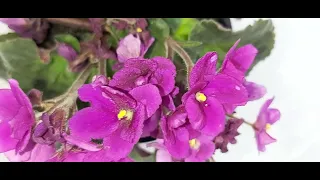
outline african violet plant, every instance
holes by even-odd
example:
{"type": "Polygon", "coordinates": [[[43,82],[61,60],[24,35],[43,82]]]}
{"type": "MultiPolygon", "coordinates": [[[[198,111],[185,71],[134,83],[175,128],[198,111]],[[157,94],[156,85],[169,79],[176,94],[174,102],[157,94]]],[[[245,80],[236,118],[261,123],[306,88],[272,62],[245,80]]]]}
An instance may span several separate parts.
{"type": "Polygon", "coordinates": [[[174,18],[90,18],[86,19],[68,18],[0,18],[14,32],[0,36],[0,76],[8,80],[11,89],[0,89],[0,149],[10,161],[39,162],[78,162],[97,161],[110,162],[153,161],[196,162],[213,161],[213,155],[219,148],[222,153],[228,152],[227,145],[236,143],[237,129],[243,124],[251,125],[255,133],[258,151],[265,151],[265,145],[277,141],[267,133],[267,128],[280,118],[280,111],[269,107],[274,98],[265,101],[255,123],[251,124],[243,119],[235,116],[235,109],[239,106],[245,106],[248,102],[259,99],[265,95],[266,89],[261,85],[247,81],[245,77],[254,66],[270,54],[274,43],[274,28],[270,20],[260,20],[241,31],[233,32],[212,19],[174,18]],[[148,146],[156,148],[155,153],[151,154],[138,147],[138,142],[148,142],[148,146]]]}

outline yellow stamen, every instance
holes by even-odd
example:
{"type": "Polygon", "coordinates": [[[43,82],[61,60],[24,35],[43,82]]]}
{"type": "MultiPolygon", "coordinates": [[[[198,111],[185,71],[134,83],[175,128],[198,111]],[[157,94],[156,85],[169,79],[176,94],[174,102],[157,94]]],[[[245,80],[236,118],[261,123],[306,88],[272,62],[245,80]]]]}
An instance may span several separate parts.
{"type": "Polygon", "coordinates": [[[189,139],[189,144],[192,149],[198,149],[200,146],[200,144],[198,140],[194,139],[190,140],[189,139]]]}
{"type": "Polygon", "coordinates": [[[143,32],[141,31],[143,30],[139,27],[135,30],[139,33],[143,32]]]}
{"type": "Polygon", "coordinates": [[[117,116],[119,120],[120,120],[124,118],[126,118],[126,120],[131,120],[133,116],[133,112],[129,110],[120,110],[117,116]]]}
{"type": "Polygon", "coordinates": [[[207,97],[202,93],[198,92],[196,94],[196,100],[200,102],[202,102],[206,101],[207,97]]]}
{"type": "Polygon", "coordinates": [[[127,113],[127,111],[126,110],[122,110],[117,114],[119,115],[117,115],[119,120],[125,117],[127,113]]]}
{"type": "Polygon", "coordinates": [[[271,128],[271,124],[267,123],[265,129],[268,130],[271,128]]]}

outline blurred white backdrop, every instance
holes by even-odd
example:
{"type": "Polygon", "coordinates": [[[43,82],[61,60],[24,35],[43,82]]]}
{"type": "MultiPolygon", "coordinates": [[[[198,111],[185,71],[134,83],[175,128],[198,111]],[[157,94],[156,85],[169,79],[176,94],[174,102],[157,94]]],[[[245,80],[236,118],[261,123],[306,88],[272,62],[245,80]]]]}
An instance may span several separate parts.
{"type": "MultiPolygon", "coordinates": [[[[251,122],[255,121],[256,116],[263,102],[274,95],[275,97],[272,107],[279,108],[282,114],[280,121],[273,125],[269,133],[279,141],[267,146],[267,151],[259,154],[256,148],[254,136],[252,129],[244,124],[238,131],[242,134],[237,137],[238,143],[234,145],[228,145],[229,153],[222,154],[219,149],[215,156],[215,160],[220,162],[241,161],[320,161],[320,155],[317,154],[320,150],[320,131],[316,128],[320,126],[320,114],[317,112],[320,108],[320,82],[318,79],[320,76],[320,58],[318,54],[320,50],[320,33],[320,19],[315,18],[311,19],[284,19],[274,18],[273,21],[275,27],[276,39],[275,46],[270,56],[256,66],[247,78],[249,80],[263,85],[267,88],[268,92],[264,98],[237,109],[237,116],[242,117],[251,122]]],[[[245,18],[240,20],[232,19],[232,25],[234,30],[241,30],[259,18],[245,18]]],[[[0,24],[0,34],[7,33],[9,30],[6,25],[0,24]]],[[[0,155],[0,161],[8,161],[3,155],[0,155]]],[[[1,80],[0,87],[6,86],[5,81],[1,80]]]]}

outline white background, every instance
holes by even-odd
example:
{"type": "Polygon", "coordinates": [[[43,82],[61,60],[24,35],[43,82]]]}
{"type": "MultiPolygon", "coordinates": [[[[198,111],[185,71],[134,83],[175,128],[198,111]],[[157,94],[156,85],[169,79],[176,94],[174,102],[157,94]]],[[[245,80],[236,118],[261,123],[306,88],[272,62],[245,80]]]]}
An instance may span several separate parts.
{"type": "MultiPolygon", "coordinates": [[[[238,143],[235,145],[229,145],[229,152],[224,154],[216,153],[215,158],[216,161],[314,161],[320,161],[320,131],[317,130],[320,125],[320,117],[319,113],[320,107],[320,60],[319,56],[320,48],[320,19],[276,19],[272,19],[275,26],[276,38],[275,46],[270,56],[258,64],[246,79],[265,85],[268,90],[267,95],[261,100],[249,103],[246,107],[242,107],[237,110],[237,115],[243,117],[248,121],[253,122],[263,102],[267,99],[275,95],[275,102],[270,106],[279,108],[282,114],[280,121],[273,125],[269,133],[279,141],[266,147],[267,151],[259,154],[256,148],[254,136],[252,129],[244,125],[239,130],[241,135],[237,137],[238,143]]],[[[240,20],[232,19],[232,25],[234,30],[240,30],[253,23],[256,18],[248,18],[240,20]]],[[[4,25],[0,23],[0,33],[6,33],[9,29],[4,25]]],[[[4,157],[0,155],[0,161],[7,161],[4,157]]],[[[0,82],[0,87],[6,85],[0,82]]]]}

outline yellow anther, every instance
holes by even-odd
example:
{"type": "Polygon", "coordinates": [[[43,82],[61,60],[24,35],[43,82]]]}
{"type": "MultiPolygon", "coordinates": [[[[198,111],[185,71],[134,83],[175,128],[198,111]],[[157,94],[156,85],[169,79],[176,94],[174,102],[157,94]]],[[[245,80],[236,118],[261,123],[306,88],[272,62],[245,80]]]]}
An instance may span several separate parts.
{"type": "Polygon", "coordinates": [[[206,101],[207,97],[202,93],[198,92],[196,94],[196,100],[200,102],[202,102],[206,101]]]}
{"type": "Polygon", "coordinates": [[[195,147],[196,143],[196,139],[191,139],[193,140],[189,140],[189,143],[190,147],[193,147],[191,148],[195,147]]]}
{"type": "Polygon", "coordinates": [[[125,117],[127,113],[127,111],[126,110],[122,110],[117,114],[119,115],[117,115],[119,120],[125,117]]]}
{"type": "Polygon", "coordinates": [[[143,30],[139,27],[135,30],[139,33],[143,32],[141,31],[143,30]]]}
{"type": "Polygon", "coordinates": [[[127,110],[120,110],[117,116],[119,120],[124,119],[122,118],[126,118],[126,120],[132,120],[133,115],[133,111],[127,110]]]}
{"type": "Polygon", "coordinates": [[[271,128],[271,124],[267,123],[265,129],[268,130],[271,128]]]}

